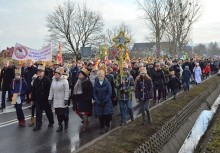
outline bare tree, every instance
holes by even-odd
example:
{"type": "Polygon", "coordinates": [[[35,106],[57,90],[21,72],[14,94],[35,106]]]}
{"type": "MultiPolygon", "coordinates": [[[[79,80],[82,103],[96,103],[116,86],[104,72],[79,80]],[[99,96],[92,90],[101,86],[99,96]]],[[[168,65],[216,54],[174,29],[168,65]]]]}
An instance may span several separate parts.
{"type": "Polygon", "coordinates": [[[207,50],[208,52],[206,45],[204,44],[199,44],[195,46],[194,45],[193,49],[195,53],[200,55],[207,54],[207,50]]]}
{"type": "Polygon", "coordinates": [[[169,15],[169,17],[167,21],[167,26],[164,39],[167,41],[172,43],[173,45],[173,52],[175,55],[177,51],[181,51],[184,45],[185,46],[190,40],[190,34],[193,24],[198,20],[200,16],[200,12],[201,8],[198,2],[198,0],[169,0],[170,5],[171,7],[171,11],[169,15]]]}
{"type": "Polygon", "coordinates": [[[47,16],[47,26],[49,29],[49,39],[52,43],[53,42],[61,41],[63,46],[69,51],[74,53],[76,59],[80,59],[81,58],[80,51],[80,47],[91,46],[95,45],[98,40],[100,39],[100,35],[102,32],[104,25],[102,16],[98,13],[89,9],[86,4],[78,4],[73,2],[69,0],[69,1],[63,3],[63,5],[58,5],[56,9],[47,16]]]}
{"type": "Polygon", "coordinates": [[[146,0],[140,1],[142,0],[137,0],[137,3],[140,9],[144,11],[145,15],[141,18],[143,18],[150,31],[151,35],[154,36],[157,50],[160,51],[160,43],[163,37],[165,31],[167,20],[171,10],[171,7],[167,0],[146,0]]]}
{"type": "Polygon", "coordinates": [[[212,42],[208,44],[208,52],[210,56],[219,55],[220,55],[220,49],[217,43],[218,42],[212,42]]]}

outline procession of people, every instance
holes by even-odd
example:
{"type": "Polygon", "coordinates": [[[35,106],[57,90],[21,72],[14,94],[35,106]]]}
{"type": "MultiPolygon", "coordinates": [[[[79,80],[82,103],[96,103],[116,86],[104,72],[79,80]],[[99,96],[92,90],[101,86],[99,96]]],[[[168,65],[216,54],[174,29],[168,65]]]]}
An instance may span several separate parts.
{"type": "Polygon", "coordinates": [[[183,86],[184,92],[190,92],[190,84],[199,85],[203,79],[207,79],[210,75],[218,73],[220,63],[218,59],[179,59],[159,58],[149,59],[134,59],[128,62],[124,62],[121,66],[117,60],[111,60],[100,62],[95,61],[97,60],[77,61],[73,60],[72,63],[67,63],[61,64],[57,62],[39,63],[34,63],[29,59],[21,67],[15,66],[8,61],[4,61],[4,67],[1,68],[0,78],[2,95],[1,110],[4,111],[6,107],[6,91],[9,99],[15,107],[19,126],[24,127],[26,126],[24,113],[21,106],[25,102],[31,106],[31,119],[28,124],[31,128],[34,124],[33,131],[41,130],[42,124],[42,116],[44,111],[49,122],[48,127],[49,128],[54,126],[54,118],[53,109],[57,117],[58,125],[57,132],[61,132],[70,128],[68,123],[70,118],[69,111],[73,110],[81,119],[82,126],[81,133],[87,133],[90,124],[89,117],[95,117],[99,120],[100,126],[100,134],[103,134],[111,130],[111,123],[113,119],[113,115],[116,111],[118,106],[120,113],[120,125],[125,126],[129,120],[135,121],[132,104],[138,103],[140,108],[143,120],[142,125],[145,126],[153,122],[149,110],[151,105],[156,105],[170,96],[174,99],[178,98],[177,94],[183,86]]]}

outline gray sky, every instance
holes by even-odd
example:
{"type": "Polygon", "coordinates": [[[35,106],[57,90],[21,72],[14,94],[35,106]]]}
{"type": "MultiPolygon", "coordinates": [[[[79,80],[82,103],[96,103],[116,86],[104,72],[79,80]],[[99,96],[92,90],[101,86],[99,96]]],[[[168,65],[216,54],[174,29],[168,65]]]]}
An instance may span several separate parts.
{"type": "MultiPolygon", "coordinates": [[[[63,2],[65,0],[0,0],[0,50],[5,48],[8,46],[10,47],[15,45],[15,43],[19,43],[27,46],[32,48],[39,49],[43,46],[45,37],[47,34],[46,21],[46,17],[48,13],[52,11],[54,7],[63,2]]],[[[100,12],[103,16],[105,23],[105,28],[109,28],[117,25],[123,22],[127,24],[131,25],[133,31],[135,35],[136,42],[146,42],[145,38],[147,34],[148,30],[143,22],[140,18],[141,12],[139,11],[135,0],[84,0],[92,9],[100,12]]],[[[193,43],[200,43],[198,42],[206,43],[211,41],[215,41],[220,42],[220,17],[219,19],[220,11],[219,7],[220,5],[220,0],[200,0],[202,5],[202,16],[199,21],[195,24],[192,32],[193,36],[193,43]]],[[[75,0],[78,1],[83,1],[81,0],[75,0]]]]}

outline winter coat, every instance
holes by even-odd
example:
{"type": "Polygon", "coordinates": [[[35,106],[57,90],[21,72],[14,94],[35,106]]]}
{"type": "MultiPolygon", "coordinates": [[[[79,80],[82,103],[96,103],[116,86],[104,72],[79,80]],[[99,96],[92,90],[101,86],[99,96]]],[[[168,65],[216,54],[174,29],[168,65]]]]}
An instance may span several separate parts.
{"type": "Polygon", "coordinates": [[[203,73],[205,74],[209,74],[211,71],[211,69],[209,65],[205,65],[207,66],[203,69],[203,73]]]}
{"type": "Polygon", "coordinates": [[[122,77],[119,75],[116,79],[116,87],[118,90],[118,100],[132,100],[132,93],[134,90],[134,80],[133,78],[130,74],[126,74],[128,75],[122,77]]]}
{"type": "Polygon", "coordinates": [[[39,78],[36,78],[33,83],[32,92],[32,101],[33,101],[37,104],[43,104],[48,103],[48,98],[50,90],[51,82],[49,78],[45,76],[40,80],[39,78]]]}
{"type": "Polygon", "coordinates": [[[186,82],[190,82],[191,74],[190,70],[189,69],[185,69],[182,74],[182,77],[183,83],[186,82]]]}
{"type": "Polygon", "coordinates": [[[10,90],[10,86],[12,81],[15,76],[15,72],[13,68],[7,67],[9,68],[4,68],[1,70],[1,74],[0,78],[1,86],[2,90],[8,91],[10,90]]]}
{"type": "Polygon", "coordinates": [[[137,80],[137,83],[135,87],[135,95],[136,99],[144,101],[151,99],[152,99],[153,95],[153,83],[151,79],[146,79],[148,78],[144,79],[141,78],[137,80]]]}
{"type": "Polygon", "coordinates": [[[193,69],[194,73],[195,81],[197,83],[201,83],[201,78],[202,72],[200,66],[194,67],[194,71],[193,69]]]}
{"type": "Polygon", "coordinates": [[[163,88],[163,87],[166,83],[164,74],[162,70],[154,70],[154,71],[152,75],[152,79],[154,88],[156,89],[163,88]]]}
{"type": "Polygon", "coordinates": [[[139,68],[133,68],[130,72],[130,73],[135,81],[136,78],[139,74],[139,68]]]}
{"type": "Polygon", "coordinates": [[[69,85],[67,80],[67,76],[63,75],[59,78],[61,79],[56,80],[55,77],[53,78],[52,83],[50,88],[50,92],[48,100],[53,100],[53,107],[56,108],[64,108],[68,106],[66,104],[65,106],[64,100],[69,100],[69,85]]]}
{"type": "Polygon", "coordinates": [[[117,105],[117,99],[116,101],[117,96],[116,98],[115,84],[115,80],[113,75],[112,74],[108,74],[104,77],[106,77],[110,84],[111,85],[112,93],[111,99],[114,106],[117,105]]]}
{"type": "Polygon", "coordinates": [[[17,80],[13,79],[11,83],[11,94],[18,93],[20,93],[21,102],[25,101],[25,96],[27,92],[27,84],[24,78],[19,79],[21,80],[17,80]]]}
{"type": "Polygon", "coordinates": [[[53,74],[53,69],[50,68],[50,67],[46,67],[48,68],[45,68],[45,75],[51,80],[52,80],[54,73],[53,74]]]}
{"type": "Polygon", "coordinates": [[[169,68],[164,67],[163,70],[163,71],[165,78],[165,82],[168,82],[169,81],[170,71],[169,73],[169,68]]]}
{"type": "Polygon", "coordinates": [[[174,77],[170,77],[170,79],[168,83],[169,87],[173,90],[175,89],[179,89],[181,85],[181,83],[177,77],[176,76],[174,77]]]}
{"type": "Polygon", "coordinates": [[[177,63],[175,66],[174,64],[172,68],[174,69],[174,70],[177,77],[178,79],[180,76],[180,67],[177,63]]]}
{"type": "Polygon", "coordinates": [[[101,86],[98,79],[95,80],[95,82],[93,90],[93,95],[95,102],[95,114],[100,116],[102,115],[113,114],[113,107],[111,98],[112,94],[112,89],[110,84],[106,78],[105,78],[101,86]],[[99,105],[102,103],[104,103],[104,105],[99,105]]]}
{"type": "Polygon", "coordinates": [[[182,64],[182,69],[185,70],[185,67],[188,66],[191,73],[193,72],[193,66],[190,62],[186,62],[182,64]]]}
{"type": "Polygon", "coordinates": [[[71,67],[69,71],[69,79],[68,77],[69,84],[71,87],[74,86],[75,82],[76,83],[78,76],[78,74],[80,70],[78,66],[74,66],[76,67],[71,67]]]}
{"type": "Polygon", "coordinates": [[[151,79],[155,70],[155,68],[148,68],[147,72],[150,77],[151,79]]]}
{"type": "Polygon", "coordinates": [[[24,79],[26,80],[29,90],[31,89],[32,76],[33,78],[34,74],[38,73],[37,72],[37,68],[34,66],[29,67],[25,68],[24,75],[24,79]]]}
{"type": "Polygon", "coordinates": [[[81,112],[85,112],[90,115],[92,114],[92,105],[93,91],[93,87],[91,81],[89,79],[85,79],[87,80],[82,81],[82,92],[83,92],[82,94],[74,95],[74,94],[72,95],[73,103],[73,110],[75,110],[80,113],[81,112]]]}

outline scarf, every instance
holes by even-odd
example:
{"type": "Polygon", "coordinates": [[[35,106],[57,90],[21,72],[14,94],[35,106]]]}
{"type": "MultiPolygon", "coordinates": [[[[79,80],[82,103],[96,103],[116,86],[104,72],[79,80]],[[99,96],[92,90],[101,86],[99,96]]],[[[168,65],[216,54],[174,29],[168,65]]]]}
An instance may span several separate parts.
{"type": "Polygon", "coordinates": [[[85,78],[81,80],[79,79],[78,79],[74,87],[73,95],[74,94],[75,95],[82,94],[83,93],[82,88],[82,83],[86,81],[88,79],[86,78],[85,78]]]}

